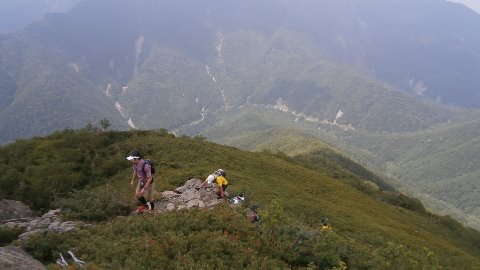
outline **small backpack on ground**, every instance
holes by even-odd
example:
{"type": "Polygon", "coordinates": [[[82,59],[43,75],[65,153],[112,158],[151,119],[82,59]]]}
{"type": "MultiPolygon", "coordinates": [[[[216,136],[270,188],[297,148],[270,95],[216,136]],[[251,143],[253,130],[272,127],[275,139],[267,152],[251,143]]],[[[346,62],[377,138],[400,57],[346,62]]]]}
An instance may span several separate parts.
{"type": "Polygon", "coordinates": [[[230,199],[230,203],[233,204],[238,204],[243,202],[244,200],[245,199],[243,194],[241,192],[239,195],[234,197],[230,199]]]}
{"type": "Polygon", "coordinates": [[[258,214],[252,211],[250,212],[249,212],[247,216],[248,220],[252,223],[257,223],[259,222],[259,218],[258,214]]]}
{"type": "Polygon", "coordinates": [[[250,211],[247,215],[248,220],[252,223],[256,223],[260,222],[260,219],[258,213],[257,214],[258,205],[254,204],[250,209],[250,211]]]}

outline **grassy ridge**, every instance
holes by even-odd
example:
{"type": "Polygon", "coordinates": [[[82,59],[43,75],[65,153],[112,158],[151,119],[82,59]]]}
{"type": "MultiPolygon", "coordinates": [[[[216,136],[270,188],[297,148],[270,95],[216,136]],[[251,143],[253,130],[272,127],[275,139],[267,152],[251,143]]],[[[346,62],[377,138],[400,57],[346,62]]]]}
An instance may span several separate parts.
{"type": "Polygon", "coordinates": [[[479,229],[478,196],[478,180],[479,172],[477,159],[478,147],[478,113],[472,112],[464,118],[458,118],[449,123],[440,125],[424,130],[408,133],[374,133],[344,130],[340,127],[330,124],[321,124],[298,119],[293,115],[259,107],[253,106],[225,117],[215,128],[205,129],[204,136],[214,141],[253,151],[268,149],[275,152],[280,151],[292,156],[312,153],[325,148],[321,146],[326,142],[340,149],[352,159],[381,174],[390,184],[422,199],[426,205],[437,213],[451,215],[471,227],[479,229]]]}
{"type": "MultiPolygon", "coordinates": [[[[449,214],[460,217],[469,225],[478,228],[479,216],[479,195],[476,191],[480,187],[477,180],[480,175],[477,155],[479,148],[478,130],[480,123],[477,119],[460,123],[454,123],[419,132],[408,134],[387,134],[371,136],[357,136],[350,140],[350,143],[374,153],[378,158],[384,161],[384,171],[408,185],[419,193],[429,194],[433,198],[439,199],[457,208],[449,214]],[[459,209],[464,213],[458,213],[459,209]]],[[[436,208],[441,213],[448,213],[441,207],[436,208]]]]}
{"type": "MultiPolygon", "coordinates": [[[[175,138],[163,131],[151,132],[109,132],[99,134],[83,130],[58,133],[49,137],[17,142],[2,148],[1,169],[20,170],[30,167],[32,174],[24,174],[23,184],[15,185],[14,191],[27,184],[31,190],[41,187],[45,190],[55,189],[54,204],[62,206],[73,216],[86,220],[105,220],[87,229],[60,237],[53,235],[37,238],[23,244],[25,248],[45,262],[51,261],[59,250],[76,247],[81,257],[103,268],[111,268],[113,264],[125,267],[138,264],[145,268],[151,267],[150,263],[162,263],[174,260],[179,263],[178,268],[199,264],[200,268],[209,265],[225,268],[263,265],[267,268],[307,267],[310,263],[324,269],[336,267],[342,260],[354,269],[383,269],[393,262],[415,270],[414,265],[444,266],[471,269],[480,265],[478,258],[480,252],[478,232],[464,228],[455,221],[418,211],[413,211],[381,201],[377,196],[369,196],[345,181],[332,178],[327,171],[307,169],[305,164],[290,162],[266,153],[252,153],[191,138],[175,138]],[[107,218],[124,214],[133,208],[132,189],[129,185],[130,167],[124,156],[133,148],[140,149],[146,156],[157,162],[157,191],[171,190],[193,176],[203,178],[218,167],[227,169],[231,195],[243,191],[249,201],[245,204],[260,203],[263,222],[257,231],[244,221],[242,209],[232,212],[222,208],[213,212],[186,211],[155,217],[107,218]],[[328,216],[334,227],[334,236],[328,241],[319,233],[319,218],[328,216]],[[151,243],[152,261],[144,261],[141,256],[145,243],[151,243]],[[38,166],[47,168],[63,179],[54,183],[45,171],[37,170],[38,166]],[[218,250],[226,250],[227,254],[209,255],[204,251],[213,245],[218,250]],[[73,167],[61,171],[68,158],[73,167]],[[253,254],[257,257],[249,264],[244,261],[253,254]],[[112,209],[104,206],[110,203],[119,207],[112,209]],[[107,238],[110,248],[102,248],[107,238]],[[296,240],[304,238],[303,245],[296,240]],[[307,262],[299,259],[306,256],[307,262]],[[121,254],[132,254],[129,258],[121,254]],[[69,193],[73,187],[78,190],[69,193]],[[98,209],[105,211],[102,216],[98,209]]],[[[44,207],[37,201],[14,192],[2,194],[1,198],[24,199],[37,208],[44,207]]],[[[2,176],[0,182],[3,186],[8,177],[2,176]]],[[[382,191],[370,190],[371,194],[382,191]]],[[[37,192],[39,198],[45,194],[37,192]]]]}

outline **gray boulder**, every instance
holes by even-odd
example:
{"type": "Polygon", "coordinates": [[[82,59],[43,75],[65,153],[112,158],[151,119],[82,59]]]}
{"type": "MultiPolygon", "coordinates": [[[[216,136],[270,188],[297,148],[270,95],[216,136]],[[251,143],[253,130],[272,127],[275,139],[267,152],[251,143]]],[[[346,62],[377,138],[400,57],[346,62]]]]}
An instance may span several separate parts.
{"type": "Polygon", "coordinates": [[[59,213],[62,211],[59,209],[51,210],[40,217],[35,217],[34,212],[24,204],[18,201],[2,200],[0,203],[0,227],[7,227],[11,228],[16,227],[23,227],[27,231],[19,236],[19,240],[24,240],[36,234],[40,234],[50,232],[61,233],[71,231],[76,229],[79,223],[71,221],[62,222],[59,213]]]}
{"type": "Polygon", "coordinates": [[[174,191],[166,191],[162,192],[162,196],[160,200],[156,205],[156,210],[159,212],[168,212],[170,211],[194,208],[208,208],[210,209],[224,201],[223,199],[217,199],[217,196],[212,187],[203,188],[199,188],[203,180],[194,178],[186,181],[184,185],[175,189],[174,191]]]}
{"type": "Polygon", "coordinates": [[[5,270],[9,269],[16,270],[28,270],[47,269],[43,265],[21,249],[16,247],[10,246],[5,247],[0,247],[0,269],[5,269],[5,270]]]}
{"type": "Polygon", "coordinates": [[[23,222],[32,220],[35,216],[35,214],[28,206],[23,203],[19,201],[9,200],[4,199],[0,201],[0,225],[9,222],[23,222]]]}
{"type": "Polygon", "coordinates": [[[188,189],[180,195],[183,201],[188,203],[188,202],[196,199],[200,199],[200,192],[195,189],[188,189]]]}

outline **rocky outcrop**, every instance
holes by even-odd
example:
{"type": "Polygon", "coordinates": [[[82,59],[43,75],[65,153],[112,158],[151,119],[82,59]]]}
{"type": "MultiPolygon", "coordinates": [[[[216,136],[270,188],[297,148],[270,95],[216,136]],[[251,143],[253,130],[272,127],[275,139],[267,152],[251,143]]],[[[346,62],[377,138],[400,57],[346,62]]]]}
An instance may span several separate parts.
{"type": "Polygon", "coordinates": [[[35,216],[34,212],[26,205],[20,201],[8,200],[5,199],[0,201],[0,224],[8,222],[23,222],[31,220],[36,217],[35,216]]]}
{"type": "Polygon", "coordinates": [[[30,256],[30,255],[19,248],[11,246],[5,247],[0,247],[0,269],[23,270],[29,270],[46,269],[41,263],[30,256]]]}
{"type": "Polygon", "coordinates": [[[26,229],[26,232],[20,235],[18,239],[24,240],[35,234],[51,232],[61,233],[75,230],[79,224],[76,222],[70,221],[62,222],[62,221],[59,215],[61,209],[51,210],[40,217],[35,217],[32,210],[29,209],[26,205],[21,202],[16,201],[2,200],[0,203],[0,213],[2,216],[0,223],[0,227],[22,227],[26,229]]]}
{"type": "Polygon", "coordinates": [[[203,188],[199,188],[203,180],[194,178],[189,180],[182,186],[177,188],[173,191],[164,191],[160,200],[156,205],[156,210],[159,212],[165,212],[184,209],[197,208],[212,208],[219,203],[223,202],[223,199],[218,199],[217,196],[212,187],[203,188]]]}
{"type": "MultiPolygon", "coordinates": [[[[35,217],[34,213],[27,206],[20,202],[4,200],[0,202],[0,227],[24,227],[27,231],[19,236],[20,240],[28,239],[31,236],[37,234],[44,234],[50,232],[62,233],[74,230],[79,227],[80,223],[71,221],[62,222],[59,214],[61,209],[51,210],[40,217],[35,217]]],[[[202,208],[211,209],[225,200],[218,199],[213,187],[199,188],[202,182],[202,179],[190,179],[182,186],[177,188],[173,191],[164,191],[161,198],[156,205],[156,212],[166,212],[184,209],[197,208],[202,208]]],[[[0,249],[0,269],[45,269],[45,267],[21,249],[14,247],[4,247],[0,249]]],[[[68,264],[60,253],[61,259],[56,263],[63,266],[68,266],[68,264]]],[[[69,253],[77,264],[82,261],[74,257],[74,255],[69,253]]]]}

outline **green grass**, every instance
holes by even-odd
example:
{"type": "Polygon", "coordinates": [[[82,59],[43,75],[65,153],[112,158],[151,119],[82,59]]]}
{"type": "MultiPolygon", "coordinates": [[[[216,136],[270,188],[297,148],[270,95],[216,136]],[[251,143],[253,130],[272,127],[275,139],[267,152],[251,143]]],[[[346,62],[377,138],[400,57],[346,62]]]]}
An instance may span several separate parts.
{"type": "MultiPolygon", "coordinates": [[[[93,222],[94,226],[60,236],[52,234],[34,239],[22,244],[27,250],[45,263],[52,262],[58,251],[64,252],[72,247],[81,258],[101,268],[123,267],[128,268],[134,264],[146,269],[175,260],[174,268],[180,269],[198,265],[200,269],[214,266],[221,269],[260,266],[264,268],[306,268],[310,264],[326,270],[335,267],[342,261],[354,269],[384,269],[395,262],[397,269],[415,269],[419,266],[473,269],[480,266],[480,233],[463,227],[455,221],[406,207],[400,203],[389,204],[380,190],[362,191],[352,185],[348,177],[336,179],[331,176],[331,172],[308,168],[299,161],[292,162],[268,153],[253,153],[188,137],[175,138],[162,131],[113,132],[97,133],[86,131],[65,131],[48,137],[22,141],[0,148],[3,157],[1,161],[2,170],[20,171],[31,166],[32,173],[24,176],[23,182],[31,192],[40,188],[44,191],[36,193],[38,197],[54,198],[52,204],[67,207],[67,216],[93,222]],[[243,191],[247,198],[246,206],[256,203],[261,205],[262,222],[257,228],[245,221],[245,209],[231,210],[227,206],[213,211],[184,211],[149,217],[119,217],[135,207],[132,188],[129,184],[131,172],[130,165],[124,158],[130,150],[138,149],[157,164],[156,190],[171,190],[193,177],[204,178],[216,168],[226,169],[232,195],[243,191]],[[327,239],[319,233],[320,217],[328,217],[334,228],[334,235],[327,239]],[[55,180],[42,174],[51,170],[60,175],[63,182],[48,183],[55,180]],[[119,206],[105,209],[103,214],[92,210],[110,204],[119,206]],[[60,169],[68,159],[72,163],[71,171],[60,169]],[[150,261],[141,256],[146,251],[150,261]],[[42,166],[50,170],[35,170],[42,166]],[[75,172],[75,165],[82,169],[75,172]]],[[[12,189],[12,193],[3,194],[1,198],[25,199],[32,206],[40,208],[49,207],[36,203],[47,199],[28,199],[15,192],[21,185],[12,189]]],[[[2,176],[1,185],[9,178],[2,176]]]]}
{"type": "MultiPolygon", "coordinates": [[[[428,208],[436,213],[450,215],[472,228],[479,229],[480,220],[478,202],[478,183],[479,171],[477,164],[478,142],[477,133],[479,126],[478,113],[472,112],[465,118],[452,119],[451,123],[444,124],[420,131],[403,133],[348,131],[330,124],[321,124],[300,120],[296,121],[293,115],[255,106],[250,106],[222,118],[220,123],[213,128],[205,129],[203,134],[210,140],[234,146],[251,151],[261,151],[265,149],[274,152],[282,152],[293,157],[298,156],[303,159],[315,160],[316,152],[321,151],[320,155],[329,155],[323,149],[340,149],[342,153],[333,159],[343,156],[343,164],[348,166],[346,160],[352,160],[361,164],[381,177],[382,181],[422,200],[428,208]]],[[[373,181],[381,186],[380,181],[373,181]]]]}

